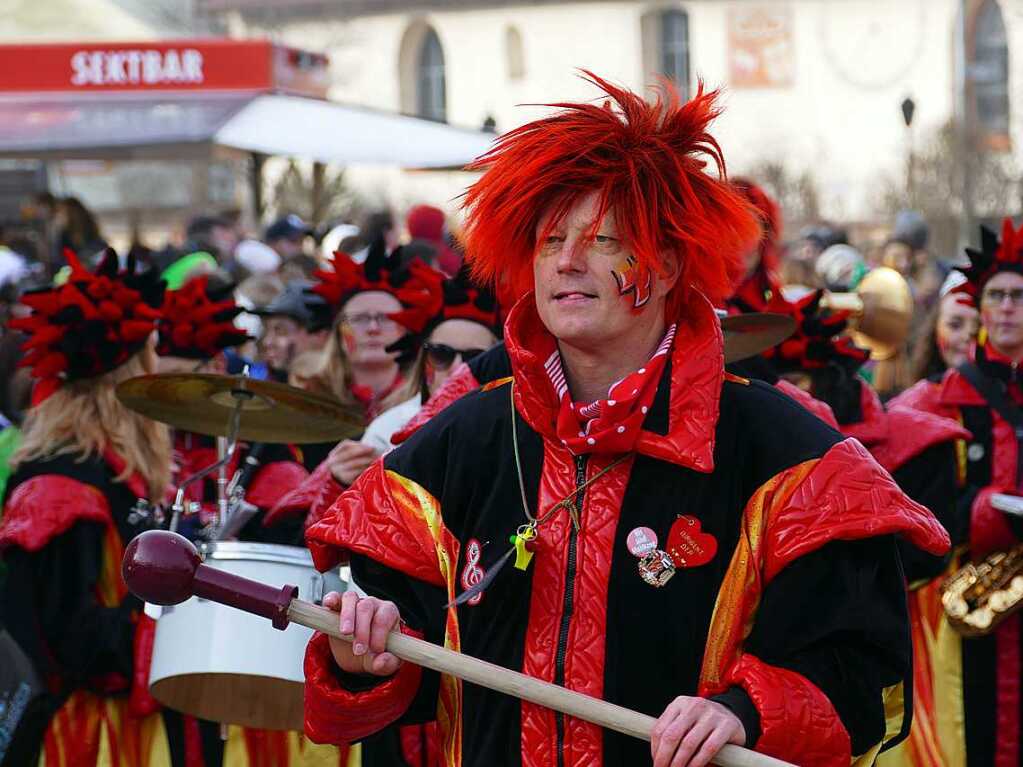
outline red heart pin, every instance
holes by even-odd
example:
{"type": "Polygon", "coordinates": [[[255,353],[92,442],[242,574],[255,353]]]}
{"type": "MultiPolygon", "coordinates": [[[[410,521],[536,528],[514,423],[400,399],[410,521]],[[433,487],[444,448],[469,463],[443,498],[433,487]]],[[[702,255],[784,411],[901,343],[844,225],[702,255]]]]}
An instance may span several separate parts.
{"type": "Polygon", "coordinates": [[[693,517],[680,515],[671,528],[667,541],[667,551],[678,568],[698,567],[709,562],[715,557],[717,549],[717,541],[711,534],[702,532],[700,521],[693,517]]]}

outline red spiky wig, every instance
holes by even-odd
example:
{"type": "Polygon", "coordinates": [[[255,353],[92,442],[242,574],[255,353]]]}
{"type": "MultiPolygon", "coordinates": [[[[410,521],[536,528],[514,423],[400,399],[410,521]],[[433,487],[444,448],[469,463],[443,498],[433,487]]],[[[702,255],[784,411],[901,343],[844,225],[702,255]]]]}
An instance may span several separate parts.
{"type": "Polygon", "coordinates": [[[547,105],[559,110],[553,115],[524,125],[498,138],[493,148],[468,167],[486,172],[467,192],[464,199],[466,256],[479,282],[497,286],[506,278],[511,293],[517,297],[533,289],[532,262],[537,250],[537,224],[548,214],[551,229],[584,194],[599,193],[599,217],[613,209],[624,248],[634,256],[640,267],[664,274],[663,253],[671,252],[680,258],[680,279],[668,299],[667,315],[678,318],[691,290],[699,291],[718,304],[729,294],[742,271],[741,253],[758,238],[761,229],[748,203],[726,180],[725,163],[718,143],[706,130],[718,113],[717,91],[705,92],[701,83],[695,98],[683,104],[676,90],[666,83],[654,103],[584,70],[583,76],[606,95],[607,103],[561,103],[547,105]],[[716,176],[707,172],[708,163],[716,168],[716,176]]]}
{"type": "Polygon", "coordinates": [[[242,310],[233,299],[230,286],[211,290],[208,284],[208,274],[191,280],[179,289],[166,292],[162,318],[159,323],[159,338],[158,353],[162,356],[171,356],[202,360],[212,358],[223,349],[240,345],[251,339],[246,333],[234,325],[233,320],[242,310]]]}
{"type": "Polygon", "coordinates": [[[974,300],[974,305],[978,305],[984,284],[997,273],[1007,271],[1023,274],[1023,226],[1016,230],[1010,217],[1003,219],[1001,239],[988,228],[981,225],[981,250],[966,248],[966,253],[970,261],[969,266],[954,267],[965,276],[966,282],[956,289],[967,294],[974,300]]]}
{"type": "Polygon", "coordinates": [[[99,376],[115,369],[143,348],[150,334],[156,329],[164,294],[165,283],[158,279],[155,269],[136,275],[134,259],[129,257],[127,270],[120,270],[118,256],[109,248],[104,254],[95,272],[90,272],[69,249],[64,254],[70,268],[68,280],[60,286],[26,293],[19,300],[32,311],[28,316],[11,320],[8,326],[26,333],[29,339],[21,347],[27,352],[18,366],[29,367],[36,382],[33,392],[33,404],[39,404],[65,383],[99,376]]]}

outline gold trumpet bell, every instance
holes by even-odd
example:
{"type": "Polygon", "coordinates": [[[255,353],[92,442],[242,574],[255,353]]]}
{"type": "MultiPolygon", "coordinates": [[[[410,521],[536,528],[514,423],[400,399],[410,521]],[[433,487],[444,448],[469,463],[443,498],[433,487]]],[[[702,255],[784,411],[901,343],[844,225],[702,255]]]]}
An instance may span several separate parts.
{"type": "Polygon", "coordinates": [[[909,333],[914,309],[913,298],[908,284],[899,272],[889,267],[878,267],[869,272],[861,281],[855,293],[826,293],[821,302],[823,306],[833,310],[851,312],[850,327],[854,341],[857,345],[870,350],[872,359],[876,361],[892,360],[901,349],[909,333]]]}

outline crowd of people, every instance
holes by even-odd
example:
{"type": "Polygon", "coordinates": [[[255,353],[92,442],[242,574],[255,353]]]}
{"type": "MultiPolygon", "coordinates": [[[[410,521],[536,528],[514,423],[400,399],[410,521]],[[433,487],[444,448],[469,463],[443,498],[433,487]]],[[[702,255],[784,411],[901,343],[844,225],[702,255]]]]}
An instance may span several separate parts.
{"type": "MultiPolygon", "coordinates": [[[[0,696],[0,758],[5,766],[434,765],[705,765],[728,743],[799,765],[1021,765],[1023,648],[1012,573],[982,581],[987,593],[951,605],[945,583],[969,564],[1013,562],[1023,530],[1008,506],[1022,483],[1023,235],[1009,220],[964,254],[928,254],[926,221],[912,211],[899,214],[884,245],[864,257],[840,226],[824,222],[787,237],[778,203],[754,179],[730,178],[711,132],[716,93],[651,102],[593,76],[605,104],[569,104],[502,137],[477,163],[458,227],[431,205],[414,206],[400,227],[388,213],[318,231],[289,214],[248,240],[231,216],[196,217],[179,248],[114,253],[80,202],[51,201],[79,223],[53,231],[61,262],[0,250],[7,310],[0,340],[0,497],[0,696]],[[169,524],[162,512],[179,483],[218,460],[216,439],[148,420],[119,402],[116,385],[145,374],[243,373],[330,398],[364,426],[361,437],[323,444],[245,444],[230,458],[229,475],[250,464],[244,497],[258,511],[236,535],[242,541],[306,547],[321,571],[347,564],[357,588],[323,597],[353,644],[317,633],[306,650],[305,731],[223,727],[160,706],[147,689],[155,625],[119,575],[124,547],[141,532],[169,524]],[[405,632],[657,718],[649,743],[401,661],[385,648],[390,631],[405,632]],[[853,314],[834,301],[883,266],[904,275],[915,307],[896,375],[880,379],[853,314]],[[796,330],[783,342],[730,364],[722,318],[760,312],[791,316],[796,330]]],[[[177,531],[205,541],[218,516],[214,476],[186,488],[190,506],[177,531]]]]}

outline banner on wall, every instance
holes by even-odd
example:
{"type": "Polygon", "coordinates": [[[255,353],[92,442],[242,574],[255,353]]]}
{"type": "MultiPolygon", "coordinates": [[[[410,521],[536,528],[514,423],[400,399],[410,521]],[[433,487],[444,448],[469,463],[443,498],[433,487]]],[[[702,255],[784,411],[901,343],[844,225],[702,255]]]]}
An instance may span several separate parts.
{"type": "Polygon", "coordinates": [[[730,9],[728,16],[729,62],[730,86],[736,89],[787,88],[793,85],[795,66],[795,57],[792,12],[789,6],[737,6],[730,9]]]}

